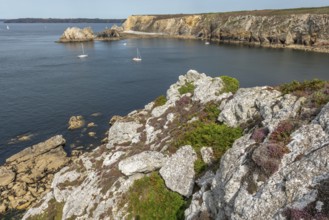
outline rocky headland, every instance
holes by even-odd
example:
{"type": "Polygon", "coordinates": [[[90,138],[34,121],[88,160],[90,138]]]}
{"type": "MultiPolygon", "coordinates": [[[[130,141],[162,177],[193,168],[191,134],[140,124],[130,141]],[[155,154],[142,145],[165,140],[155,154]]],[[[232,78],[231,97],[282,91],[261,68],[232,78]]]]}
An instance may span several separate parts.
{"type": "Polygon", "coordinates": [[[235,12],[188,15],[137,15],[129,16],[123,24],[123,29],[115,33],[114,32],[99,34],[98,40],[111,39],[139,37],[166,37],[196,39],[226,43],[234,43],[266,47],[299,49],[303,50],[329,53],[329,7],[322,8],[299,9],[279,10],[270,10],[235,12]],[[152,35],[145,35],[145,33],[152,33],[152,35]],[[131,31],[136,31],[133,35],[131,31]]]}
{"type": "Polygon", "coordinates": [[[23,219],[219,219],[328,219],[329,215],[329,103],[329,83],[317,80],[291,83],[276,87],[239,88],[238,80],[225,76],[211,78],[192,69],[168,89],[166,96],[161,96],[141,109],[134,111],[123,117],[115,116],[111,122],[107,143],[76,158],[66,158],[61,146],[65,143],[60,136],[55,137],[56,144],[50,144],[57,147],[34,146],[8,159],[5,165],[1,167],[1,201],[2,213],[17,209],[26,210],[23,219]],[[36,190],[31,186],[41,182],[46,188],[31,202],[25,198],[36,190]],[[50,152],[52,160],[46,159],[47,167],[37,158],[44,156],[44,152],[50,152]],[[54,166],[50,165],[51,161],[57,162],[54,166]],[[19,184],[26,187],[14,187],[19,184]],[[19,168],[22,163],[29,163],[19,168]],[[22,197],[25,201],[19,202],[22,197]]]}

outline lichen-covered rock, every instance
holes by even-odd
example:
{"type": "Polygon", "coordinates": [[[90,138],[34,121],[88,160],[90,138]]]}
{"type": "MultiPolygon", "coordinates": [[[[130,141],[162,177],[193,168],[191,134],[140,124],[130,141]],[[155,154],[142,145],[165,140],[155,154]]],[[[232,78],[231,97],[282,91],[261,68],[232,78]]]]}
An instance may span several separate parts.
{"type": "Polygon", "coordinates": [[[137,173],[147,173],[158,169],[162,167],[166,160],[167,159],[162,153],[154,151],[147,151],[127,158],[121,161],[118,165],[120,171],[127,176],[130,176],[137,173]]]}
{"type": "Polygon", "coordinates": [[[202,159],[206,164],[210,165],[213,162],[215,158],[214,157],[213,149],[210,147],[203,147],[200,149],[201,157],[202,155],[202,159]]]}
{"type": "Polygon", "coordinates": [[[81,29],[77,27],[70,27],[66,29],[60,39],[59,42],[77,42],[88,41],[92,41],[95,37],[93,32],[91,28],[88,27],[86,28],[81,29]]]}
{"type": "Polygon", "coordinates": [[[184,196],[189,197],[192,193],[194,182],[195,173],[194,168],[194,163],[197,158],[196,154],[192,147],[188,145],[182,147],[173,155],[167,160],[165,164],[160,170],[160,174],[164,180],[167,187],[172,190],[184,196]]]}
{"type": "Polygon", "coordinates": [[[122,121],[117,121],[117,122],[113,124],[109,131],[107,148],[110,149],[115,145],[124,144],[138,143],[140,134],[137,129],[143,126],[139,123],[134,121],[130,121],[126,122],[122,121]]]}
{"type": "Polygon", "coordinates": [[[329,171],[328,161],[329,146],[327,145],[329,137],[319,124],[310,124],[302,126],[291,135],[291,141],[287,146],[289,150],[284,155],[277,170],[265,180],[252,164],[252,160],[257,162],[265,158],[264,148],[255,148],[255,142],[250,139],[248,134],[242,137],[235,142],[232,148],[228,150],[222,158],[220,167],[212,183],[211,189],[203,194],[202,202],[209,204],[217,204],[215,208],[210,206],[206,209],[213,218],[220,219],[228,218],[233,219],[284,219],[283,212],[290,207],[294,207],[305,208],[307,205],[316,200],[316,192],[315,187],[322,179],[326,178],[329,171]],[[205,196],[210,194],[214,196],[205,196]],[[253,155],[251,160],[250,155],[253,155]]]}
{"type": "Polygon", "coordinates": [[[221,112],[218,118],[218,120],[227,124],[232,127],[236,127],[242,124],[245,124],[251,121],[255,121],[259,117],[262,121],[263,126],[267,126],[271,131],[277,126],[279,122],[286,119],[290,117],[295,117],[302,104],[304,100],[303,98],[298,98],[294,96],[290,95],[283,95],[278,91],[272,89],[268,87],[256,87],[252,88],[243,88],[239,89],[232,99],[227,102],[223,107],[221,112]]]}

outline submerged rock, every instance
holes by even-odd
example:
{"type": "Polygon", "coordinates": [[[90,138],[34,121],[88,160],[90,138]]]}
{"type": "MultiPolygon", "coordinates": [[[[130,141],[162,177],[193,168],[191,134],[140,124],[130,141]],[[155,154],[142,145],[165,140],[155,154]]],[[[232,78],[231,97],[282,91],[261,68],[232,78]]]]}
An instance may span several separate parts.
{"type": "Polygon", "coordinates": [[[83,118],[84,117],[80,115],[78,116],[73,116],[70,118],[68,123],[69,125],[68,129],[72,130],[80,128],[84,126],[85,122],[83,118]]]}

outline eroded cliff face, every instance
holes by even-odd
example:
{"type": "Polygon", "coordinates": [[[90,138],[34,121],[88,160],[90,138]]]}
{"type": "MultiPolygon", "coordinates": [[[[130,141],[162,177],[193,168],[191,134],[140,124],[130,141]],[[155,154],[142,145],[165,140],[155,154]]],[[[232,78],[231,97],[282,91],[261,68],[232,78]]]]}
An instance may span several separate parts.
{"type": "Polygon", "coordinates": [[[265,16],[257,15],[236,15],[214,14],[202,14],[200,15],[194,15],[158,16],[129,16],[124,25],[124,29],[129,30],[162,33],[177,37],[198,38],[217,40],[225,42],[238,42],[251,44],[270,45],[283,46],[294,45],[311,46],[321,48],[326,48],[329,44],[329,14],[302,14],[280,15],[265,16]]]}
{"type": "Polygon", "coordinates": [[[212,78],[191,70],[168,89],[166,97],[159,98],[145,106],[144,109],[134,111],[124,117],[116,117],[109,131],[108,143],[89,153],[85,153],[55,175],[48,193],[34,207],[29,209],[23,219],[41,219],[50,218],[73,219],[126,219],[156,216],[160,219],[298,219],[326,219],[329,215],[329,192],[328,188],[329,176],[329,103],[328,82],[312,81],[308,85],[296,84],[280,88],[258,87],[236,90],[236,83],[231,79],[223,77],[212,78]],[[183,215],[176,214],[183,211],[183,215]]]}

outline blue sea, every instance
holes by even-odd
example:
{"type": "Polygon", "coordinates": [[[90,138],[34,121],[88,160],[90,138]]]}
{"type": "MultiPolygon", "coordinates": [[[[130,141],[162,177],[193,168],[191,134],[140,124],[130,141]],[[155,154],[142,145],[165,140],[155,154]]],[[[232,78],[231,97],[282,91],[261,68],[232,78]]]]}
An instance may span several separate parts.
{"type": "Polygon", "coordinates": [[[170,85],[176,82],[179,75],[184,74],[190,69],[194,69],[212,76],[229,75],[238,79],[242,87],[270,85],[276,85],[294,80],[301,80],[317,78],[329,80],[329,55],[325,54],[291,50],[249,47],[234,45],[227,45],[212,43],[206,46],[203,41],[193,40],[165,39],[135,39],[107,42],[96,42],[84,43],[84,48],[89,58],[79,60],[76,56],[82,53],[80,43],[55,43],[67,27],[77,26],[82,27],[91,26],[96,33],[112,25],[107,24],[9,24],[9,30],[6,29],[6,24],[0,22],[0,164],[4,162],[6,158],[25,148],[57,134],[63,134],[67,141],[66,149],[74,148],[91,149],[99,144],[101,139],[106,137],[105,133],[109,128],[108,122],[113,115],[124,115],[135,109],[143,108],[148,103],[160,95],[165,94],[170,85]],[[66,129],[69,118],[73,115],[81,115],[89,122],[93,122],[98,125],[92,128],[70,131],[66,129]],[[140,52],[143,59],[140,63],[133,62],[132,58],[136,55],[136,47],[140,52]],[[31,139],[27,141],[17,142],[14,138],[20,135],[30,135],[31,139]],[[96,137],[89,137],[87,132],[96,132],[96,137]],[[97,116],[91,115],[98,112],[97,116]]]}

